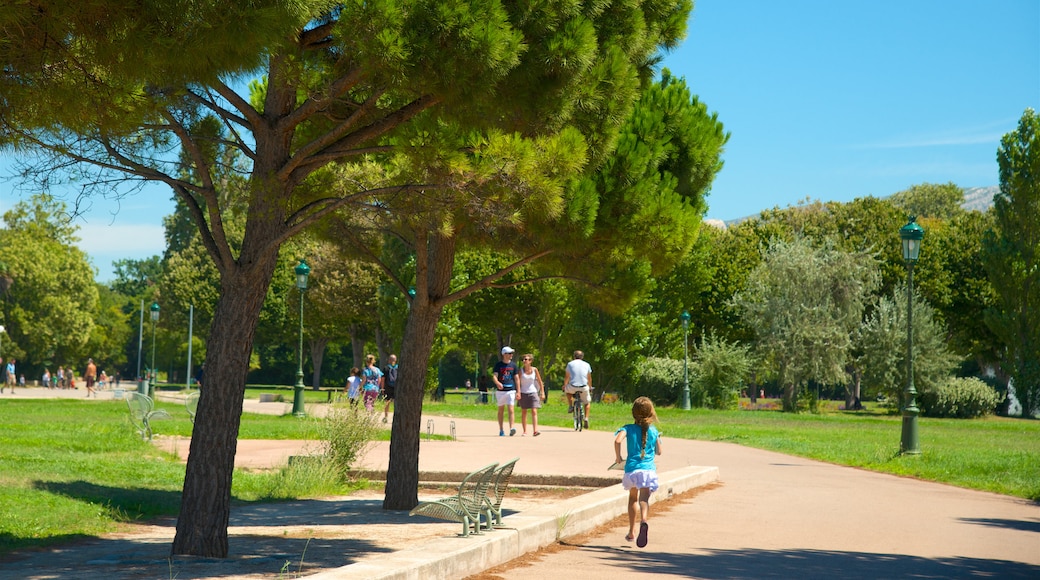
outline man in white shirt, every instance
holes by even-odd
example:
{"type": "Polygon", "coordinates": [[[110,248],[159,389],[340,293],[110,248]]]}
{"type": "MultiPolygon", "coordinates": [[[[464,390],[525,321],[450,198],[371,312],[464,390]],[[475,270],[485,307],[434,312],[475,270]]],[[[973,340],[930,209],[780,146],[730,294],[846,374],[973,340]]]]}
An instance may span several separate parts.
{"type": "Polygon", "coordinates": [[[574,359],[566,365],[564,387],[568,402],[568,413],[573,412],[574,395],[579,394],[579,403],[584,405],[585,417],[583,427],[588,429],[592,382],[591,376],[592,372],[591,366],[583,359],[584,355],[582,351],[576,350],[573,355],[574,359]]]}

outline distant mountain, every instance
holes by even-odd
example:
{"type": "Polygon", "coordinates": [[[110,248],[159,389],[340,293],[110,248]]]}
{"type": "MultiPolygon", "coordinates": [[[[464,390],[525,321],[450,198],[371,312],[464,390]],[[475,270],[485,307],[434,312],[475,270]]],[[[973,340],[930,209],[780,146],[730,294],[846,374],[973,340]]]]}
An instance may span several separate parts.
{"type": "MultiPolygon", "coordinates": [[[[964,200],[960,206],[967,211],[975,211],[986,212],[993,204],[993,197],[1000,191],[998,186],[988,186],[986,187],[978,187],[964,188],[964,200]]],[[[721,229],[725,229],[730,226],[733,226],[752,218],[758,217],[759,213],[754,215],[725,221],[713,219],[705,220],[705,223],[721,229]]]]}
{"type": "Polygon", "coordinates": [[[961,206],[964,210],[976,210],[982,212],[987,211],[993,204],[993,197],[1000,191],[999,186],[989,186],[987,187],[976,187],[964,189],[965,196],[961,206]]]}

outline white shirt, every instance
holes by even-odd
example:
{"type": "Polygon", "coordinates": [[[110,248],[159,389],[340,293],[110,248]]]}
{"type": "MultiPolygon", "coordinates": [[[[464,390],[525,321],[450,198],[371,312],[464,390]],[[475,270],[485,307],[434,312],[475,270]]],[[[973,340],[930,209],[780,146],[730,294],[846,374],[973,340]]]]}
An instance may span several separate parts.
{"type": "Polygon", "coordinates": [[[538,393],[537,380],[537,374],[536,370],[533,366],[530,374],[525,373],[522,366],[519,373],[520,381],[520,393],[531,393],[536,394],[538,393]]]}
{"type": "Polygon", "coordinates": [[[583,387],[588,385],[588,376],[592,371],[591,366],[582,359],[573,359],[567,364],[566,369],[569,376],[569,382],[570,386],[579,387],[583,387]]]}

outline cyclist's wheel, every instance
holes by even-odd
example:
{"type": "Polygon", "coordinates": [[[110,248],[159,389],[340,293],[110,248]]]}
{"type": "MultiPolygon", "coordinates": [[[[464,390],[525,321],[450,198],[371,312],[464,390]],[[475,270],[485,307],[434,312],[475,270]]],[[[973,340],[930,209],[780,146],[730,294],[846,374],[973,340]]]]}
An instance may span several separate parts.
{"type": "Polygon", "coordinates": [[[583,427],[584,413],[583,405],[579,397],[575,399],[574,406],[574,427],[576,431],[582,431],[583,427]]]}

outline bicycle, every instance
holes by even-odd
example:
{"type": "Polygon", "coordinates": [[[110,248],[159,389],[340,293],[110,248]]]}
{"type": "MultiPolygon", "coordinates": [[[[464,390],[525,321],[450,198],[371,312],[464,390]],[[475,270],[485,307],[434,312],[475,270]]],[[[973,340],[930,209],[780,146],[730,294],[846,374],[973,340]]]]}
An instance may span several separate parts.
{"type": "Polygon", "coordinates": [[[573,407],[574,429],[579,432],[583,430],[585,422],[585,412],[584,408],[585,404],[585,398],[582,394],[583,391],[579,390],[573,394],[573,407]]]}

